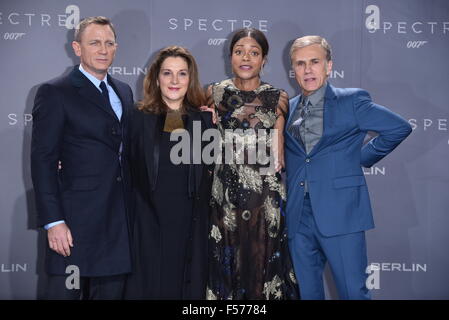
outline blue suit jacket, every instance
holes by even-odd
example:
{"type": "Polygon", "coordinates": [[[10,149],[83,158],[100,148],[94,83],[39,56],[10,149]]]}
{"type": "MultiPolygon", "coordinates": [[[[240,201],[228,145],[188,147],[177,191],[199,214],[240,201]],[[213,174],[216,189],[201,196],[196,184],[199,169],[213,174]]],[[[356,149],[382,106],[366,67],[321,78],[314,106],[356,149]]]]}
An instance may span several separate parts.
{"type": "MultiPolygon", "coordinates": [[[[368,191],[362,167],[370,167],[387,155],[403,140],[411,133],[411,126],[403,118],[383,107],[372,102],[368,93],[361,89],[340,89],[327,84],[324,103],[324,120],[322,137],[307,156],[304,145],[285,130],[285,150],[288,194],[287,199],[286,216],[288,235],[291,239],[298,230],[304,195],[304,181],[307,180],[313,210],[317,226],[322,234],[326,236],[331,236],[356,232],[373,228],[374,224],[368,191]],[[363,146],[364,137],[368,131],[376,131],[379,135],[363,146]]],[[[289,118],[285,127],[289,127],[292,115],[300,100],[300,95],[290,99],[289,118]]]]}

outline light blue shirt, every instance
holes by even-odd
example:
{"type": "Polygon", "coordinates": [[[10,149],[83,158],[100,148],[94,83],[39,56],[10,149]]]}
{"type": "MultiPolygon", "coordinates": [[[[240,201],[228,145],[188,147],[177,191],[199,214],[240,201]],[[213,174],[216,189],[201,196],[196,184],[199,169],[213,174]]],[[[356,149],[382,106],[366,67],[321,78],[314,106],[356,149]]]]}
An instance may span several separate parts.
{"type": "MultiPolygon", "coordinates": [[[[107,76],[102,80],[100,80],[95,77],[89,73],[85,70],[84,69],[81,64],[80,64],[79,68],[80,72],[84,74],[97,88],[101,93],[102,91],[100,87],[101,81],[104,81],[108,90],[109,97],[111,105],[116,115],[119,120],[121,119],[122,111],[122,105],[120,100],[118,96],[115,92],[114,90],[109,84],[107,80],[107,76]]],[[[64,220],[60,220],[46,225],[43,227],[47,230],[52,227],[54,226],[65,222],[64,220]]]]}
{"type": "Polygon", "coordinates": [[[104,81],[108,90],[109,97],[111,105],[116,115],[119,120],[121,119],[122,111],[122,105],[120,100],[118,96],[115,92],[114,90],[109,84],[107,80],[107,76],[102,80],[100,80],[95,77],[86,71],[84,69],[80,63],[79,69],[97,88],[101,93],[102,91],[100,87],[101,82],[104,81]]]}

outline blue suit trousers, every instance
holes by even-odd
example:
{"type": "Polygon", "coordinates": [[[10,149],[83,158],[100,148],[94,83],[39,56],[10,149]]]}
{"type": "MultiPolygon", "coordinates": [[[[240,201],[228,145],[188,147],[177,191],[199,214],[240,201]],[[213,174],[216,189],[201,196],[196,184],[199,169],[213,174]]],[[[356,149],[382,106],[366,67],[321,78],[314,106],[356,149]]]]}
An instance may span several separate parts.
{"type": "Polygon", "coordinates": [[[328,261],[332,272],[333,278],[339,294],[340,299],[363,300],[372,298],[366,286],[367,272],[366,274],[367,259],[365,235],[364,231],[328,237],[323,236],[318,229],[315,220],[310,199],[307,195],[305,198],[298,231],[293,238],[289,240],[290,249],[296,275],[298,280],[301,293],[301,298],[307,300],[322,300],[325,298],[323,282],[323,273],[326,262],[328,261]]]}

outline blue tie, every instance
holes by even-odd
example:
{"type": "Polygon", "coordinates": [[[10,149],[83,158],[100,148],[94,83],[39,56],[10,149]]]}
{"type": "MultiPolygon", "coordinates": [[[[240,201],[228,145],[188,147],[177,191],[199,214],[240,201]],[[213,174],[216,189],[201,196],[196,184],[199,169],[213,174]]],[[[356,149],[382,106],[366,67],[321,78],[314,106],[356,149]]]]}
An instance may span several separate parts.
{"type": "Polygon", "coordinates": [[[310,113],[309,106],[309,101],[307,97],[306,96],[302,96],[300,104],[296,110],[295,110],[291,124],[289,128],[288,129],[291,134],[297,139],[300,141],[301,140],[300,129],[301,125],[303,125],[305,120],[309,114],[310,113]]]}

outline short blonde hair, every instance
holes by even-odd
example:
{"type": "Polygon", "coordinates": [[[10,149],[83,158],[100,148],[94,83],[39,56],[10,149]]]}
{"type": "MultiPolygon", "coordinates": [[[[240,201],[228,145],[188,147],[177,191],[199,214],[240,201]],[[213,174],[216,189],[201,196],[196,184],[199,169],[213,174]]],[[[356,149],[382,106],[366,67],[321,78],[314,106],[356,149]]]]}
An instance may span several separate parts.
{"type": "Polygon", "coordinates": [[[329,44],[326,40],[326,39],[320,36],[312,35],[308,35],[310,36],[306,36],[298,38],[294,41],[290,49],[290,58],[292,59],[293,54],[295,50],[308,46],[315,44],[319,44],[325,50],[326,54],[326,58],[327,62],[332,60],[332,55],[331,48],[329,44]]]}

